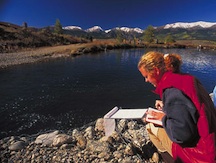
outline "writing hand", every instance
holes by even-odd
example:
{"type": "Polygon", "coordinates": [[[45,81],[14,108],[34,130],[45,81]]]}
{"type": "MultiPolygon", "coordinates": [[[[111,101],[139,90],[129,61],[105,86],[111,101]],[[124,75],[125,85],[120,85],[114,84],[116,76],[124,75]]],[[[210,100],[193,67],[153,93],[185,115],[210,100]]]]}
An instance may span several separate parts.
{"type": "Polygon", "coordinates": [[[157,110],[162,110],[163,106],[163,102],[160,100],[156,100],[155,104],[155,108],[159,109],[157,110]]]}
{"type": "Polygon", "coordinates": [[[149,119],[159,120],[162,121],[162,119],[165,115],[165,113],[163,112],[156,112],[151,110],[146,113],[150,115],[149,119]]]}

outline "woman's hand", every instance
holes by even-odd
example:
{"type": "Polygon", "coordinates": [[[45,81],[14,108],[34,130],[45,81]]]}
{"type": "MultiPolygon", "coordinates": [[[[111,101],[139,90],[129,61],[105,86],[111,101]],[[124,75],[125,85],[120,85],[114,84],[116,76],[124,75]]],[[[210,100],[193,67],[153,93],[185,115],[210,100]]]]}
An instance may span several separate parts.
{"type": "Polygon", "coordinates": [[[157,110],[162,110],[163,106],[163,102],[160,100],[156,100],[155,104],[155,108],[159,109],[157,110]]]}
{"type": "Polygon", "coordinates": [[[146,116],[145,116],[141,119],[145,124],[146,122],[146,116]]]}
{"type": "Polygon", "coordinates": [[[162,119],[165,115],[165,113],[164,112],[160,112],[149,110],[151,111],[148,111],[147,114],[151,116],[150,117],[149,119],[159,120],[162,121],[162,119]]]}

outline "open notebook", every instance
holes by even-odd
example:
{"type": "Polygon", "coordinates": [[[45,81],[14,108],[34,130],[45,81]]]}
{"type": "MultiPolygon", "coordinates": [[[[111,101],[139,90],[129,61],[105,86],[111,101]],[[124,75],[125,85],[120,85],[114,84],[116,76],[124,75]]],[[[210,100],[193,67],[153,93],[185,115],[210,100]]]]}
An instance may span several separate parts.
{"type": "Polygon", "coordinates": [[[152,117],[146,113],[149,109],[151,110],[158,111],[158,110],[151,108],[137,109],[120,109],[116,106],[111,110],[104,116],[104,124],[105,134],[106,136],[110,136],[113,132],[115,129],[115,119],[142,119],[146,114],[146,122],[150,122],[155,124],[163,126],[161,121],[152,119],[152,117]]]}
{"type": "Polygon", "coordinates": [[[115,107],[107,113],[104,117],[106,118],[119,119],[141,119],[145,114],[147,110],[148,109],[120,109],[117,107],[115,107]]]}
{"type": "MultiPolygon", "coordinates": [[[[156,109],[152,108],[134,109],[120,109],[116,106],[105,115],[104,118],[115,119],[142,119],[145,115],[148,110],[152,110],[158,112],[163,112],[156,109]]],[[[147,114],[146,116],[146,120],[147,122],[151,122],[162,126],[162,122],[158,120],[152,119],[152,117],[151,116],[147,114]]]]}

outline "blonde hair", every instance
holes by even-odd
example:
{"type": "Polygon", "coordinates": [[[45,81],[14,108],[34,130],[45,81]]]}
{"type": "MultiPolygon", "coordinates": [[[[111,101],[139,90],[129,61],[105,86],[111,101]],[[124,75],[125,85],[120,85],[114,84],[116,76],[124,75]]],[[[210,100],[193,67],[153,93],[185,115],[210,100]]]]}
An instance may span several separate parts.
{"type": "Polygon", "coordinates": [[[181,66],[182,62],[181,56],[177,54],[165,54],[164,56],[164,60],[166,68],[168,71],[172,71],[174,73],[180,73],[181,66]]]}
{"type": "Polygon", "coordinates": [[[164,71],[165,71],[164,55],[162,53],[154,51],[151,51],[143,55],[140,59],[138,63],[138,69],[143,68],[151,74],[151,72],[152,74],[155,67],[156,69],[156,67],[161,70],[164,71]]]}

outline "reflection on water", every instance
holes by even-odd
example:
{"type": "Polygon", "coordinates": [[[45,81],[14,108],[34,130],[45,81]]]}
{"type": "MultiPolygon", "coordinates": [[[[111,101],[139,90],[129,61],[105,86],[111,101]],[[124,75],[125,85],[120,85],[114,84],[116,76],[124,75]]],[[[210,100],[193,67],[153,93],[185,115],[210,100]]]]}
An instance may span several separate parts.
{"type": "Polygon", "coordinates": [[[170,50],[170,52],[181,54],[183,62],[182,69],[183,72],[189,73],[197,77],[203,84],[209,93],[212,92],[213,89],[216,84],[216,51],[209,51],[205,50],[199,51],[195,49],[177,49],[173,50],[170,50]]]}
{"type": "Polygon", "coordinates": [[[216,52],[212,51],[208,51],[208,53],[205,52],[207,51],[198,51],[197,54],[191,53],[193,52],[186,54],[182,54],[183,59],[186,67],[189,67],[195,71],[201,72],[205,72],[205,71],[210,69],[210,71],[215,69],[216,67],[216,56],[215,58],[216,52]]]}
{"type": "MultiPolygon", "coordinates": [[[[154,101],[158,97],[151,92],[154,88],[150,84],[146,83],[137,69],[137,63],[142,54],[148,51],[143,49],[131,49],[127,50],[116,50],[90,55],[85,55],[72,58],[65,58],[53,60],[48,62],[22,65],[0,70],[0,96],[0,137],[11,135],[26,134],[33,134],[40,131],[57,129],[62,130],[67,130],[76,127],[80,127],[85,124],[95,120],[102,116],[114,106],[118,106],[132,108],[142,108],[154,105],[154,101]]],[[[185,49],[156,49],[164,53],[177,53],[182,56],[183,62],[182,71],[190,73],[198,77],[210,93],[216,83],[216,55],[214,51],[201,51],[185,49]]]]}

